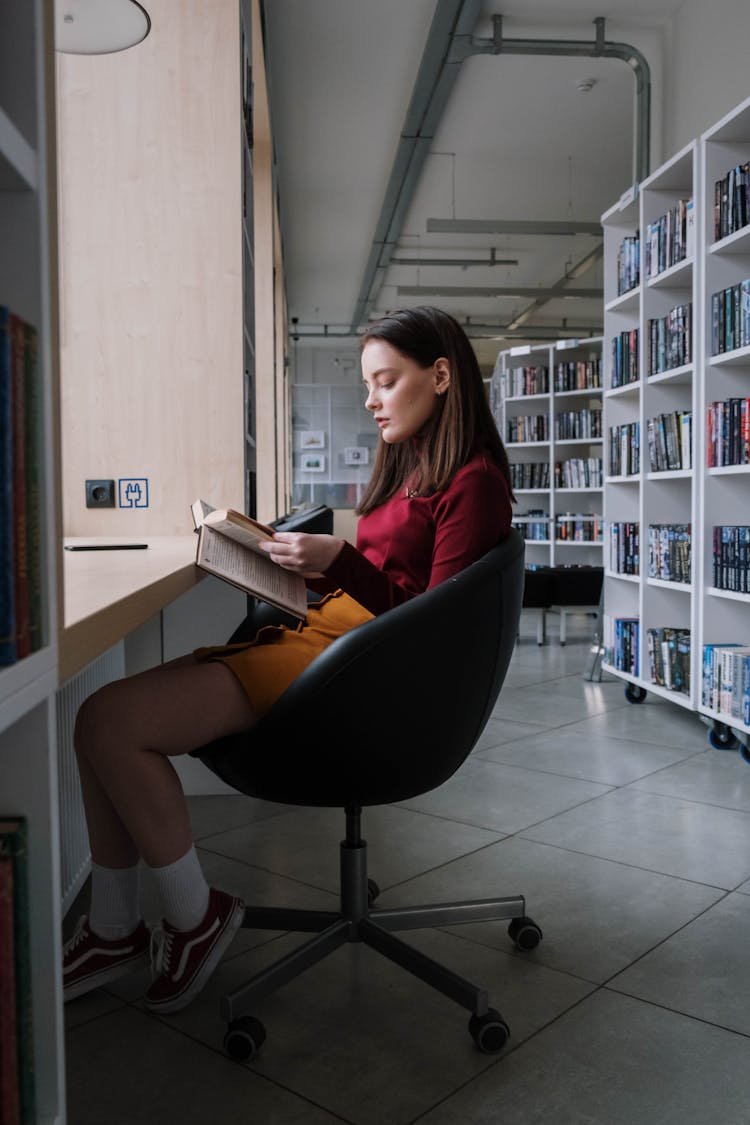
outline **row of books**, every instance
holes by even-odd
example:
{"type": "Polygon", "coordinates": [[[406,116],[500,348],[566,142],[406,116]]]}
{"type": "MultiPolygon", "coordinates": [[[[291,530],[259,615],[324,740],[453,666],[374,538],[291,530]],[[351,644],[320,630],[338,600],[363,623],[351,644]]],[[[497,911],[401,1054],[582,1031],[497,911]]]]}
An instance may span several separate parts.
{"type": "Polygon", "coordinates": [[[602,438],[602,408],[584,408],[579,410],[558,413],[555,417],[555,438],[560,439],[602,438]]]}
{"type": "Polygon", "coordinates": [[[503,376],[503,384],[506,397],[515,397],[549,393],[549,368],[542,366],[523,366],[506,371],[503,376]]]}
{"type": "Polygon", "coordinates": [[[39,649],[42,644],[41,474],[42,412],[38,357],[38,339],[36,329],[4,306],[0,306],[0,665],[10,665],[39,649]]]}
{"type": "Polygon", "coordinates": [[[692,411],[684,410],[660,414],[646,421],[650,468],[652,472],[674,471],[692,468],[692,411]]]}
{"type": "Polygon", "coordinates": [[[617,292],[620,296],[638,286],[640,282],[640,235],[637,231],[634,236],[626,236],[619,247],[617,257],[617,292]]]}
{"type": "Polygon", "coordinates": [[[613,338],[612,345],[612,366],[611,387],[614,388],[638,381],[639,377],[639,332],[638,327],[622,332],[613,338]]]}
{"type": "Polygon", "coordinates": [[[636,421],[609,428],[608,435],[608,473],[613,476],[626,476],[640,473],[640,423],[636,421]]]}
{"type": "Polygon", "coordinates": [[[521,415],[506,419],[506,441],[511,444],[524,442],[549,441],[549,416],[546,414],[530,416],[521,415]]]}
{"type": "Polygon", "coordinates": [[[578,360],[559,363],[554,368],[554,391],[558,393],[575,390],[596,389],[601,388],[601,360],[597,358],[590,360],[578,360]]]}
{"type": "Polygon", "coordinates": [[[28,831],[25,817],[0,819],[0,1120],[3,1125],[35,1125],[36,1121],[30,949],[28,863],[28,831]]]}
{"type": "Polygon", "coordinates": [[[550,489],[550,469],[549,462],[528,462],[524,463],[510,463],[511,484],[514,490],[519,489],[550,489]]]}
{"type": "Polygon", "coordinates": [[[706,439],[707,467],[750,464],[750,398],[734,398],[710,403],[707,408],[706,439]]]}
{"type": "Polygon", "coordinates": [[[653,627],[646,630],[646,644],[649,668],[648,672],[651,682],[675,691],[690,695],[690,656],[691,634],[689,629],[672,627],[653,627]]]}
{"type": "Polygon", "coordinates": [[[605,614],[603,618],[602,635],[605,661],[618,670],[635,676],[639,676],[639,634],[640,626],[637,618],[614,617],[605,614]]]}
{"type": "Polygon", "coordinates": [[[601,543],[603,536],[603,524],[601,514],[562,513],[555,516],[555,538],[557,542],[590,542],[601,543]]]}
{"type": "Polygon", "coordinates": [[[652,223],[647,224],[644,250],[646,278],[654,278],[670,267],[692,256],[694,249],[694,201],[690,199],[680,199],[676,205],[652,223]]]}
{"type": "Polygon", "coordinates": [[[549,542],[549,515],[542,509],[529,509],[526,513],[515,514],[513,521],[513,527],[520,532],[526,540],[549,542]]]}
{"type": "Polygon", "coordinates": [[[692,362],[692,303],[678,305],[670,310],[664,317],[648,319],[648,345],[647,368],[648,375],[655,375],[692,362]]]}
{"type": "Polygon", "coordinates": [[[605,541],[607,545],[608,553],[607,568],[614,572],[627,575],[639,575],[640,530],[638,522],[626,521],[614,521],[609,524],[605,541]]]}
{"type": "Polygon", "coordinates": [[[702,703],[704,707],[750,726],[750,647],[736,643],[705,645],[703,651],[702,680],[702,703]]]}
{"type": "Polygon", "coordinates": [[[746,163],[732,167],[725,176],[714,182],[714,237],[717,241],[742,228],[750,222],[750,165],[746,163]]]}
{"type": "Polygon", "coordinates": [[[691,524],[651,524],[648,528],[648,574],[651,578],[680,583],[689,583],[691,579],[691,524]]]}
{"type": "Polygon", "coordinates": [[[555,463],[554,474],[555,472],[555,488],[603,488],[603,463],[601,458],[590,457],[588,458],[574,458],[561,462],[555,463]]]}
{"type": "Polygon", "coordinates": [[[712,531],[713,586],[717,588],[742,593],[750,593],[750,525],[714,525],[712,531]]]}
{"type": "Polygon", "coordinates": [[[750,278],[713,293],[710,300],[711,314],[711,355],[717,355],[750,345],[750,278]]]}

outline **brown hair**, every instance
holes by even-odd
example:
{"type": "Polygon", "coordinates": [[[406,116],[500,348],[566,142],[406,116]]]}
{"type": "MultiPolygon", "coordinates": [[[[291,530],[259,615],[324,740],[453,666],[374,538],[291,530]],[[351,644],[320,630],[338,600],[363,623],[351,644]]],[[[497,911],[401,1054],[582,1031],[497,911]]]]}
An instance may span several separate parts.
{"type": "Polygon", "coordinates": [[[476,355],[464,330],[452,316],[434,307],[418,306],[388,314],[369,326],[359,341],[361,350],[370,340],[383,340],[426,370],[442,357],[448,360],[451,376],[447,391],[437,399],[437,406],[417,444],[411,441],[390,444],[380,438],[372,474],[356,512],[360,516],[379,506],[408,484],[419,495],[429,495],[447,488],[455,475],[478,450],[484,452],[502,471],[512,497],[508,456],[489,407],[476,355]]]}

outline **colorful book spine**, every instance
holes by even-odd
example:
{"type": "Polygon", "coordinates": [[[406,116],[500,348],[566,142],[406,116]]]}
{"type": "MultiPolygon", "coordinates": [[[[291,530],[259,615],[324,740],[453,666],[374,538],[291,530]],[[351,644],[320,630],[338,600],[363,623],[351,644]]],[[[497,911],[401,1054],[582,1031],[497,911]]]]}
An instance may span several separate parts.
{"type": "Polygon", "coordinates": [[[31,650],[29,622],[29,595],[27,549],[26,434],[25,386],[25,336],[24,323],[17,315],[10,314],[12,382],[13,512],[15,611],[16,623],[16,658],[20,659],[28,656],[31,650]]]}
{"type": "Polygon", "coordinates": [[[0,666],[14,663],[16,659],[15,621],[13,515],[13,455],[12,432],[12,379],[10,313],[7,308],[0,306],[0,666]]]}
{"type": "Polygon", "coordinates": [[[25,453],[26,477],[26,537],[28,584],[30,650],[34,652],[41,648],[43,639],[42,614],[42,559],[41,538],[42,510],[41,484],[42,416],[42,398],[38,359],[38,335],[35,327],[25,323],[24,365],[25,369],[25,453]]]}
{"type": "Polygon", "coordinates": [[[13,889],[13,929],[15,996],[15,1027],[17,1050],[17,1086],[19,1093],[19,1125],[36,1125],[35,1065],[33,1035],[31,963],[31,941],[29,917],[28,850],[28,826],[25,818],[18,817],[11,820],[0,821],[0,862],[10,861],[13,889]]]}

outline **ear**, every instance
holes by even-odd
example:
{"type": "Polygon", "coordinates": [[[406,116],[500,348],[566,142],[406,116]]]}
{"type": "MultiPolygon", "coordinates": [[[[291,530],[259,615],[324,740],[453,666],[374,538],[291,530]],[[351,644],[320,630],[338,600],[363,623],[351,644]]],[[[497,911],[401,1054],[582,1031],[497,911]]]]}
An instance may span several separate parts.
{"type": "Polygon", "coordinates": [[[434,364],[434,387],[436,395],[442,395],[447,392],[451,379],[451,374],[449,362],[445,357],[439,357],[434,364]]]}

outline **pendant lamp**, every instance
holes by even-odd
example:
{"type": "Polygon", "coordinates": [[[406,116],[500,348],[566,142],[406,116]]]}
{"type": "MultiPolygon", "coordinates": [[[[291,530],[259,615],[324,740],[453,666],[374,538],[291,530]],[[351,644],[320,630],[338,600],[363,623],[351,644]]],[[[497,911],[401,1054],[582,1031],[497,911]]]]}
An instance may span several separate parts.
{"type": "Polygon", "coordinates": [[[101,54],[122,51],[143,41],[149,33],[151,22],[147,11],[135,0],[55,0],[55,45],[57,50],[64,53],[83,54],[101,54]]]}

